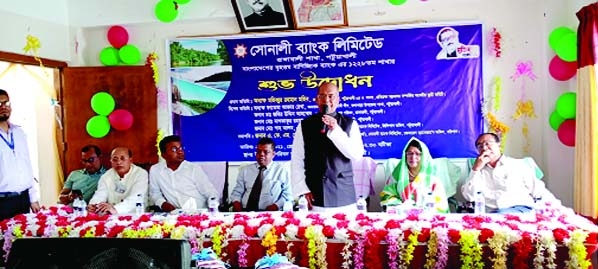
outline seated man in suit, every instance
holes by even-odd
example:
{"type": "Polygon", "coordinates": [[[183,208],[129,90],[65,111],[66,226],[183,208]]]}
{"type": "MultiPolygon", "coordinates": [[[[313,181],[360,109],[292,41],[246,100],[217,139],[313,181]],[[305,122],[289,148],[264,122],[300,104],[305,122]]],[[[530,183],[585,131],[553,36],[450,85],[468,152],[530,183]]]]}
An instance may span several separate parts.
{"type": "Polygon", "coordinates": [[[87,211],[99,214],[121,214],[134,213],[137,195],[141,194],[144,201],[147,199],[148,183],[148,174],[144,169],[137,166],[132,163],[132,153],[130,149],[123,147],[117,147],[112,151],[110,160],[113,167],[100,177],[97,189],[90,201],[87,211]]]}
{"type": "Polygon", "coordinates": [[[258,211],[262,210],[271,211],[276,211],[282,208],[285,201],[292,201],[292,195],[290,181],[290,175],[288,170],[284,168],[282,164],[277,162],[272,162],[275,155],[275,142],[269,138],[261,138],[258,142],[256,150],[256,158],[257,162],[241,167],[238,175],[236,184],[230,196],[230,200],[233,206],[233,211],[238,212],[245,210],[248,211],[258,211]]]}
{"type": "Polygon", "coordinates": [[[199,165],[189,162],[185,160],[185,152],[179,136],[174,135],[163,138],[159,143],[159,147],[164,161],[152,166],[150,170],[150,199],[151,203],[159,207],[164,212],[169,212],[176,209],[187,209],[208,208],[207,201],[212,197],[218,197],[218,193],[213,186],[208,177],[199,165]]]}
{"type": "Polygon", "coordinates": [[[505,156],[501,151],[499,136],[493,133],[483,133],[476,140],[476,147],[479,153],[470,173],[469,177],[462,186],[461,189],[464,198],[470,201],[474,201],[474,196],[477,192],[481,192],[485,199],[485,203],[489,213],[524,213],[533,210],[535,203],[535,199],[540,198],[545,202],[548,202],[555,206],[560,206],[561,204],[545,186],[543,181],[537,179],[533,168],[526,164],[525,161],[505,156]]]}
{"type": "Polygon", "coordinates": [[[76,190],[81,190],[83,200],[88,204],[97,188],[99,179],[107,170],[102,166],[100,156],[102,155],[99,147],[95,145],[87,145],[82,148],[81,153],[82,163],[84,168],[73,171],[70,173],[60,193],[59,200],[60,204],[71,204],[75,198],[71,191],[76,190]]]}

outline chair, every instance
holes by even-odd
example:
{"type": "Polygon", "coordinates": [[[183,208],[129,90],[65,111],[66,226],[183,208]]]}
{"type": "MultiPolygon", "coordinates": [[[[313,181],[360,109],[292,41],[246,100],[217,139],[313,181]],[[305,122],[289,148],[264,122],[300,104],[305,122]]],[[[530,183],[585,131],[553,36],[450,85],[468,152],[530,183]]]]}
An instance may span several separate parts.
{"type": "Polygon", "coordinates": [[[207,175],[210,181],[213,185],[216,190],[220,192],[219,199],[221,201],[219,210],[224,211],[228,211],[227,208],[229,207],[228,202],[229,189],[228,182],[228,162],[224,161],[219,162],[196,162],[202,169],[207,175]]]}
{"type": "Polygon", "coordinates": [[[362,157],[360,160],[352,161],[354,186],[356,198],[362,196],[365,198],[376,194],[374,185],[376,173],[377,163],[370,157],[362,157]]]}

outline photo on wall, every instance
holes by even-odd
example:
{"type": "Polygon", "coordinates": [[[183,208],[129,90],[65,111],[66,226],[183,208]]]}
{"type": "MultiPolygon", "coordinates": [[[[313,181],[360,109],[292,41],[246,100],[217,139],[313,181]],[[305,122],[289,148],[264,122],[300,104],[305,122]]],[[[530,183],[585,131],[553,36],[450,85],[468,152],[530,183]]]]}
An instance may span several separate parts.
{"type": "Polygon", "coordinates": [[[293,29],[293,20],[290,11],[290,6],[288,0],[232,0],[232,4],[234,9],[239,26],[242,32],[261,31],[284,30],[293,29]]]}
{"type": "Polygon", "coordinates": [[[296,29],[329,27],[340,26],[346,26],[347,24],[346,0],[290,0],[292,13],[294,22],[294,26],[296,29]]]}

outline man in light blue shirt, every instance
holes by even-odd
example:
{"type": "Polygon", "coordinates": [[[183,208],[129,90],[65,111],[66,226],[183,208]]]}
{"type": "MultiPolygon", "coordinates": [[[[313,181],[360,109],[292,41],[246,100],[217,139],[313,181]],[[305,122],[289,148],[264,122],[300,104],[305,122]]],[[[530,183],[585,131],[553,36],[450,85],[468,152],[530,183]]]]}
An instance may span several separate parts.
{"type": "Polygon", "coordinates": [[[101,163],[101,152],[99,147],[95,145],[87,145],[82,148],[81,153],[82,158],[81,160],[84,167],[83,169],[79,169],[71,172],[67,178],[59,197],[59,202],[62,204],[71,204],[76,197],[72,192],[74,190],[80,190],[84,200],[87,204],[97,189],[99,178],[104,174],[106,170],[101,163]]]}
{"type": "Polygon", "coordinates": [[[275,142],[269,138],[263,138],[258,141],[256,152],[256,163],[249,164],[241,167],[237,179],[236,184],[230,196],[234,212],[247,211],[278,211],[287,200],[292,200],[292,195],[289,170],[285,168],[282,163],[272,162],[275,155],[275,142]]]}

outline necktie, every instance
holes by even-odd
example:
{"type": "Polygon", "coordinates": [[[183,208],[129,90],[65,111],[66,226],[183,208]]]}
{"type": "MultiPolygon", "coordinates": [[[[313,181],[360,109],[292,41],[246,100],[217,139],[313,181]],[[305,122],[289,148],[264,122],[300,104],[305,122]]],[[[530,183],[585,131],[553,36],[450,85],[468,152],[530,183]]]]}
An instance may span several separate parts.
{"type": "Polygon", "coordinates": [[[249,211],[258,211],[259,201],[260,196],[262,187],[263,175],[263,171],[267,168],[263,166],[261,166],[260,165],[258,174],[254,183],[248,199],[246,210],[249,211]]]}

